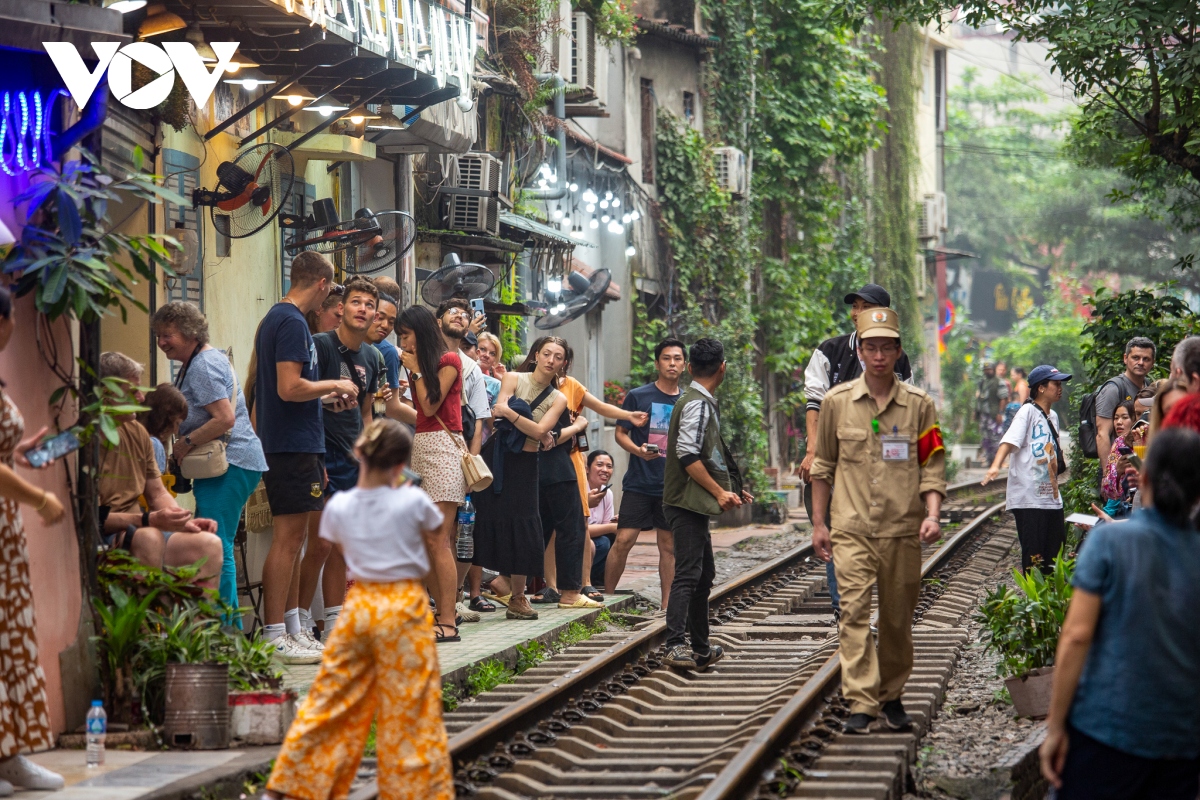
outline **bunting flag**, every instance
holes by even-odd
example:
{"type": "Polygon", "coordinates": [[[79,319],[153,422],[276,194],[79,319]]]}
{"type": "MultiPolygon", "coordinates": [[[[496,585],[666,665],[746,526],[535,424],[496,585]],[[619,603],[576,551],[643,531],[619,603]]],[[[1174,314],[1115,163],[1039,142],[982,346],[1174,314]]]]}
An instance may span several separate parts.
{"type": "Polygon", "coordinates": [[[943,439],[939,424],[936,423],[920,435],[918,442],[918,454],[919,464],[922,466],[926,465],[930,459],[936,452],[945,450],[943,439]]]}

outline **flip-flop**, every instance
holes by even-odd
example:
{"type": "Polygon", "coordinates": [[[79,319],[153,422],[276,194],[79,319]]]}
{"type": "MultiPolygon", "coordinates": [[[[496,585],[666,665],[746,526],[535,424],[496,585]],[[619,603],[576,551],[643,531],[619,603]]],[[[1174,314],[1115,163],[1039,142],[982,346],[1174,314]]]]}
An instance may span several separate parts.
{"type": "Polygon", "coordinates": [[[595,609],[604,608],[603,604],[594,600],[590,599],[582,595],[572,603],[566,603],[560,602],[557,604],[559,608],[570,609],[595,609]]]}
{"type": "Polygon", "coordinates": [[[476,612],[495,612],[498,607],[481,596],[477,596],[470,599],[467,607],[476,612]]]}
{"type": "Polygon", "coordinates": [[[447,643],[460,642],[461,638],[458,633],[458,629],[456,625],[441,623],[435,623],[435,643],[447,643]],[[438,632],[439,629],[450,629],[454,631],[453,635],[444,635],[438,632]]]}
{"type": "Polygon", "coordinates": [[[593,586],[589,585],[581,588],[581,594],[597,602],[603,602],[604,598],[604,594],[593,586]]]}
{"type": "Polygon", "coordinates": [[[535,595],[530,601],[535,604],[553,604],[561,602],[561,593],[551,587],[545,587],[542,591],[535,595]]]}
{"type": "Polygon", "coordinates": [[[504,595],[500,595],[486,591],[481,593],[481,596],[506,607],[508,606],[512,596],[511,593],[504,595]]]}

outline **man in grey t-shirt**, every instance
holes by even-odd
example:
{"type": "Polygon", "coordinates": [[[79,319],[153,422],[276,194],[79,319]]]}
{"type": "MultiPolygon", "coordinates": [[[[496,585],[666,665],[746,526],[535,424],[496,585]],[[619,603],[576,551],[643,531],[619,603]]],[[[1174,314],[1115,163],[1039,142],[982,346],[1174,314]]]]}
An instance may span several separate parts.
{"type": "Polygon", "coordinates": [[[1106,382],[1096,395],[1096,439],[1098,455],[1101,465],[1107,464],[1114,438],[1113,417],[1116,408],[1122,401],[1134,399],[1145,383],[1146,377],[1155,363],[1156,345],[1147,337],[1134,337],[1127,342],[1124,351],[1123,361],[1126,367],[1125,372],[1106,382]]]}

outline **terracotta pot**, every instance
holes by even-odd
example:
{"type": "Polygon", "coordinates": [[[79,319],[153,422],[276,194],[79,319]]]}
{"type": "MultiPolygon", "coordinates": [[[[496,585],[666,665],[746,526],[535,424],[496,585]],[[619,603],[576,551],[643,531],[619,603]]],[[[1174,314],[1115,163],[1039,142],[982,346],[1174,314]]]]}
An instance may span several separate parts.
{"type": "Polygon", "coordinates": [[[1017,715],[1042,720],[1048,713],[1050,705],[1054,666],[1032,670],[1020,676],[1006,679],[1005,685],[1009,692],[1017,715]]]}

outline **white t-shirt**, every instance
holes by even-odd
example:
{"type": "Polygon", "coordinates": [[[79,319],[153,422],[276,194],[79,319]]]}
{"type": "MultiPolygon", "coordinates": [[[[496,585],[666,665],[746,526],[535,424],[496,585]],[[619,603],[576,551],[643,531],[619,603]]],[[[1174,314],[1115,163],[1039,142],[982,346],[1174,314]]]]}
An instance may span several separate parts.
{"type": "Polygon", "coordinates": [[[600,503],[590,509],[589,524],[596,525],[610,523],[615,515],[613,494],[610,488],[602,499],[600,503]]]}
{"type": "MultiPolygon", "coordinates": [[[[1010,509],[1035,508],[1057,509],[1063,506],[1061,492],[1055,497],[1053,484],[1049,473],[1050,463],[1046,445],[1053,445],[1053,439],[1040,409],[1032,403],[1024,403],[1000,442],[1011,444],[1019,448],[1010,455],[1007,489],[1006,507],[1010,509]]],[[[1059,429],[1059,420],[1053,409],[1049,414],[1056,433],[1059,429]]]]}
{"type": "Polygon", "coordinates": [[[349,572],[358,580],[383,583],[409,579],[424,579],[430,566],[421,531],[434,529],[442,524],[443,514],[425,491],[412,485],[403,485],[396,489],[385,487],[367,489],[357,488],[337,493],[327,501],[321,520],[319,537],[341,545],[349,572]]]}
{"type": "Polygon", "coordinates": [[[463,403],[469,405],[476,415],[477,420],[481,420],[491,418],[492,414],[486,391],[486,384],[481,370],[475,361],[460,351],[459,355],[462,363],[462,389],[463,403]]]}

